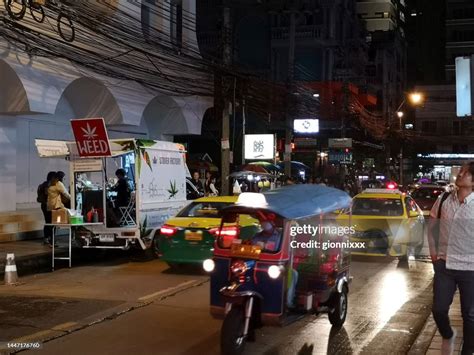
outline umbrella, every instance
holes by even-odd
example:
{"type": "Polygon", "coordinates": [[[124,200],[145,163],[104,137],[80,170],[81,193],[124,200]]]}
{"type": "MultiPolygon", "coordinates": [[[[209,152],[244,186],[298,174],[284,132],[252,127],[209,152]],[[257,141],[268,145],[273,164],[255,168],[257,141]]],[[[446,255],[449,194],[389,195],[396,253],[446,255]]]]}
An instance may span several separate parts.
{"type": "Polygon", "coordinates": [[[279,173],[281,172],[281,168],[278,166],[272,163],[264,161],[257,161],[259,162],[254,162],[247,164],[250,165],[254,165],[263,166],[268,172],[275,173],[279,173]]]}
{"type": "MultiPolygon", "coordinates": [[[[292,169],[305,170],[310,170],[312,169],[303,163],[296,161],[291,161],[291,167],[292,169]]],[[[279,168],[283,168],[285,163],[283,162],[278,163],[278,165],[281,167],[279,168]]]]}
{"type": "Polygon", "coordinates": [[[248,179],[246,178],[250,175],[255,178],[255,177],[259,176],[260,178],[264,178],[269,179],[274,177],[271,174],[267,173],[260,173],[252,171],[238,171],[230,174],[229,177],[236,179],[248,179]]]}
{"type": "Polygon", "coordinates": [[[187,164],[190,170],[204,170],[213,172],[217,172],[218,170],[217,166],[207,161],[197,160],[189,160],[188,159],[187,164]]]}
{"type": "Polygon", "coordinates": [[[261,165],[248,164],[241,167],[241,171],[253,172],[260,173],[269,173],[269,171],[261,165]]]}

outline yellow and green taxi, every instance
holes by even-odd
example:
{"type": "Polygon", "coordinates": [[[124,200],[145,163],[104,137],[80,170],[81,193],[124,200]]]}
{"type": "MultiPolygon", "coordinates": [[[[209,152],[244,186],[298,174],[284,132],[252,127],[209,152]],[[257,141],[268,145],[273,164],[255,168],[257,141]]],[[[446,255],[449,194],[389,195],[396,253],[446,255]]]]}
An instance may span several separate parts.
{"type": "MultiPolygon", "coordinates": [[[[419,253],[423,245],[424,227],[425,223],[423,213],[412,197],[395,189],[367,189],[353,198],[351,221],[355,231],[350,241],[359,242],[360,248],[352,251],[353,254],[386,255],[403,257],[407,256],[410,248],[414,249],[415,255],[419,253]]],[[[349,219],[348,213],[339,216],[340,220],[349,219]]]]}
{"type": "Polygon", "coordinates": [[[195,200],[184,208],[174,217],[166,221],[160,230],[159,249],[160,258],[173,267],[182,264],[200,264],[207,259],[212,258],[215,237],[217,235],[221,220],[219,213],[220,210],[233,204],[237,201],[238,196],[218,196],[214,197],[204,197],[195,200]]]}

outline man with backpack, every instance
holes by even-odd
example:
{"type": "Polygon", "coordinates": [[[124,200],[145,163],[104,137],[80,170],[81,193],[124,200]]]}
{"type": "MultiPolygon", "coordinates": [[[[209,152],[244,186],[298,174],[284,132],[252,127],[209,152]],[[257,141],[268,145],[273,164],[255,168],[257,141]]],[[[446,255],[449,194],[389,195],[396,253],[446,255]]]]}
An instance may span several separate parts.
{"type": "Polygon", "coordinates": [[[462,167],[456,179],[456,189],[451,192],[446,192],[438,198],[430,213],[430,225],[428,237],[431,257],[435,274],[433,290],[434,295],[432,312],[439,331],[443,338],[442,345],[442,354],[453,354],[454,347],[457,331],[451,327],[449,317],[449,310],[458,287],[461,303],[461,311],[463,319],[463,346],[461,355],[474,354],[474,196],[473,189],[474,161],[462,167]]]}
{"type": "MultiPolygon", "coordinates": [[[[47,208],[48,194],[48,190],[50,186],[51,182],[56,175],[56,172],[50,171],[47,175],[46,181],[40,184],[37,189],[37,202],[41,203],[41,208],[44,217],[45,223],[51,223],[52,219],[52,214],[50,210],[49,212],[47,208]]],[[[52,228],[54,227],[48,226],[44,226],[43,230],[44,244],[51,245],[52,241],[52,228]]]]}

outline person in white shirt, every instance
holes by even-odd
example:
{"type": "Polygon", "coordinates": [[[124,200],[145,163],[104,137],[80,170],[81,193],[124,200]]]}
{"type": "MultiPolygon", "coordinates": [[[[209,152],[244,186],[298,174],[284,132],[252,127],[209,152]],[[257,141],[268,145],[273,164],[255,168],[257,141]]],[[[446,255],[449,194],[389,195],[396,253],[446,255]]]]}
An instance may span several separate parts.
{"type": "Polygon", "coordinates": [[[464,341],[461,355],[474,354],[474,195],[473,188],[474,162],[470,163],[463,165],[456,179],[456,190],[438,198],[430,213],[430,225],[428,237],[431,257],[435,273],[433,291],[434,296],[432,313],[439,331],[443,338],[442,347],[442,354],[453,354],[457,331],[451,327],[448,313],[455,293],[458,287],[461,301],[461,311],[463,319],[463,337],[464,341]]]}
{"type": "Polygon", "coordinates": [[[214,177],[213,176],[209,185],[209,196],[219,196],[219,192],[216,187],[216,178],[214,177]]]}

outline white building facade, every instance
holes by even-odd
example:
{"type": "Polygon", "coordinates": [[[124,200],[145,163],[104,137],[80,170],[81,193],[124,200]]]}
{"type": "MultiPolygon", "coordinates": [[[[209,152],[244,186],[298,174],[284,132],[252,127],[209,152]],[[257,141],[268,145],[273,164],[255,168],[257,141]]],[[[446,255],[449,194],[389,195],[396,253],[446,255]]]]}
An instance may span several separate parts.
{"type": "MultiPolygon", "coordinates": [[[[13,42],[0,38],[0,212],[14,211],[38,206],[36,199],[36,187],[44,181],[48,171],[69,170],[66,161],[55,159],[39,159],[35,145],[35,139],[73,140],[70,119],[92,117],[104,117],[111,138],[126,137],[147,138],[172,141],[174,135],[200,135],[204,112],[212,106],[212,98],[203,96],[176,94],[151,89],[133,81],[116,79],[99,74],[62,58],[32,56],[13,42]]],[[[133,16],[147,19],[151,25],[160,21],[160,26],[169,30],[171,36],[179,32],[181,44],[189,43],[188,48],[197,44],[195,33],[188,25],[180,30],[176,29],[176,21],[161,18],[153,19],[153,12],[143,16],[147,5],[154,1],[133,2],[116,1],[117,6],[128,7],[133,16]]],[[[190,16],[195,12],[195,0],[178,1],[180,9],[190,16]]],[[[171,6],[176,3],[162,2],[163,6],[171,6]]],[[[4,11],[3,2],[0,6],[0,13],[4,11]]]]}

